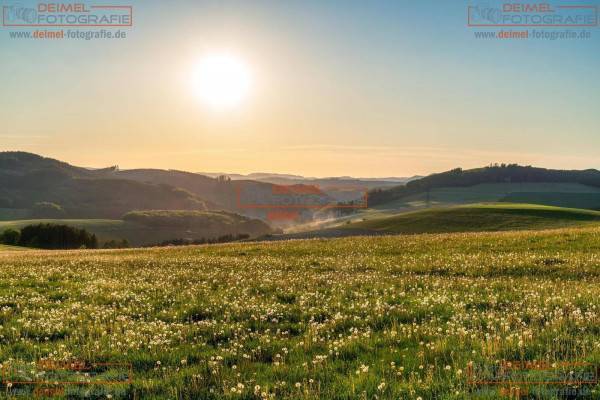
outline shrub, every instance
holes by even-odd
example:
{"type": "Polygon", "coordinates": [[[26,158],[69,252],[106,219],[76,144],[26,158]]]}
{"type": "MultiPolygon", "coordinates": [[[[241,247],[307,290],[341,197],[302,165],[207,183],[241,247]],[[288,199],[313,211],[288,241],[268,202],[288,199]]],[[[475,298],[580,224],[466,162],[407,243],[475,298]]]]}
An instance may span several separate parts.
{"type": "Polygon", "coordinates": [[[98,248],[98,242],[97,237],[83,229],[74,228],[66,225],[48,224],[28,225],[21,229],[19,245],[23,246],[47,249],[66,249],[89,248],[98,248]]]}
{"type": "Polygon", "coordinates": [[[216,238],[212,238],[206,239],[207,238],[195,239],[186,239],[182,238],[169,240],[164,241],[156,246],[180,246],[195,245],[210,244],[225,243],[244,240],[248,239],[251,236],[247,234],[242,234],[234,235],[228,234],[216,238]]]}
{"type": "Polygon", "coordinates": [[[0,236],[0,243],[2,243],[8,245],[17,245],[19,242],[20,236],[20,232],[16,230],[12,229],[6,229],[0,236]]]}

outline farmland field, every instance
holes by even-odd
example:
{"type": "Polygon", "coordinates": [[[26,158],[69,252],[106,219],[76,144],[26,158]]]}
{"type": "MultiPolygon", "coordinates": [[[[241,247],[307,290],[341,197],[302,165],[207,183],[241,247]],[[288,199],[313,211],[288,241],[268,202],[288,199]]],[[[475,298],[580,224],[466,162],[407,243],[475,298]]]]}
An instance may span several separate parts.
{"type": "MultiPolygon", "coordinates": [[[[132,363],[133,383],[118,385],[66,385],[62,395],[75,397],[156,398],[399,399],[475,398],[475,393],[465,377],[468,365],[493,365],[501,360],[600,361],[600,228],[586,228],[535,232],[474,233],[351,238],[110,251],[0,252],[0,300],[1,306],[0,355],[4,369],[41,360],[132,363]]],[[[29,393],[31,385],[9,384],[1,396],[29,393]]]]}
{"type": "Polygon", "coordinates": [[[431,206],[444,206],[485,202],[505,202],[528,203],[575,208],[600,209],[600,188],[573,183],[529,183],[487,183],[464,187],[445,187],[432,189],[429,193],[421,193],[373,207],[374,209],[384,211],[408,211],[431,206]]]}
{"type": "Polygon", "coordinates": [[[591,210],[556,207],[527,204],[499,203],[489,204],[471,204],[466,206],[440,207],[417,211],[401,213],[390,216],[384,215],[349,224],[339,225],[340,229],[361,229],[365,231],[388,233],[404,233],[408,234],[423,233],[435,233],[528,230],[551,229],[600,224],[600,212],[591,210]]]}
{"type": "Polygon", "coordinates": [[[196,218],[194,222],[194,211],[181,212],[168,211],[161,213],[165,216],[173,215],[175,221],[170,224],[157,224],[148,217],[148,222],[143,218],[145,213],[129,213],[133,220],[89,219],[43,219],[0,221],[0,232],[6,229],[12,229],[19,230],[26,226],[43,223],[62,224],[86,230],[97,235],[101,243],[111,240],[119,240],[126,239],[132,246],[142,246],[153,245],[168,240],[187,238],[191,239],[214,238],[225,234],[246,233],[252,236],[259,236],[271,231],[266,225],[256,221],[250,221],[244,218],[223,212],[219,213],[204,212],[196,213],[196,218]],[[179,220],[175,218],[179,213],[179,220]]]}

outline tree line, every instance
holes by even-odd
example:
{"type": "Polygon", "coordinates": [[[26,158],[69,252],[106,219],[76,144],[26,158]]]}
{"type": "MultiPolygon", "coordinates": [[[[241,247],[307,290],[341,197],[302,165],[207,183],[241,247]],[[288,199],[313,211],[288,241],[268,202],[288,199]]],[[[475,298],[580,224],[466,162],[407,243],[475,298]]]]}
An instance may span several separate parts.
{"type": "MultiPolygon", "coordinates": [[[[85,230],[65,225],[46,223],[25,226],[19,230],[9,228],[0,234],[0,244],[43,249],[96,249],[100,247],[97,236],[85,230]]],[[[147,247],[162,246],[175,246],[194,245],[224,243],[248,239],[251,236],[247,234],[227,234],[214,238],[188,239],[177,239],[167,240],[155,245],[147,247]]],[[[124,239],[122,240],[111,240],[104,243],[101,248],[109,249],[126,248],[130,247],[128,241],[124,239]]]]}
{"type": "Polygon", "coordinates": [[[195,245],[210,244],[225,243],[243,240],[247,239],[251,236],[247,234],[239,234],[237,235],[227,234],[216,238],[186,239],[181,238],[169,240],[164,241],[157,245],[147,246],[150,247],[179,246],[195,245]]]}
{"type": "Polygon", "coordinates": [[[483,168],[465,170],[458,168],[445,172],[431,175],[417,180],[411,181],[404,185],[386,189],[377,189],[369,192],[369,205],[375,205],[382,204],[408,196],[421,193],[425,193],[434,188],[449,187],[466,187],[486,183],[523,183],[534,182],[557,183],[578,183],[591,186],[600,187],[600,171],[592,169],[584,170],[556,170],[511,164],[493,164],[483,168]]]}
{"type": "Polygon", "coordinates": [[[11,229],[5,230],[0,236],[0,242],[4,243],[2,244],[45,249],[76,249],[81,248],[94,249],[98,248],[98,240],[95,234],[91,234],[84,229],[81,229],[64,225],[45,223],[30,225],[24,227],[19,230],[11,229]]]}

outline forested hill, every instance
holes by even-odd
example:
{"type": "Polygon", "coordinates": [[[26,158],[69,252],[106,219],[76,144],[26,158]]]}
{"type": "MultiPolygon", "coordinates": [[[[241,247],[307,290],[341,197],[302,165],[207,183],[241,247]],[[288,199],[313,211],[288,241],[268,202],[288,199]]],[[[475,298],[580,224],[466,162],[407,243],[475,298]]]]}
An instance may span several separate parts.
{"type": "Polygon", "coordinates": [[[433,174],[423,178],[409,182],[405,185],[384,189],[373,190],[369,194],[369,204],[374,206],[412,195],[425,192],[434,188],[451,187],[466,187],[480,184],[501,183],[575,183],[591,186],[600,187],[600,171],[595,169],[579,170],[561,170],[540,168],[529,166],[521,166],[514,164],[501,164],[481,168],[465,170],[459,168],[441,173],[433,174]]]}
{"type": "Polygon", "coordinates": [[[170,185],[149,183],[123,179],[98,179],[105,171],[94,170],[73,166],[57,160],[23,152],[0,152],[0,210],[10,215],[39,218],[120,218],[123,214],[133,210],[162,209],[193,210],[207,210],[207,204],[203,199],[187,191],[170,185]]]}

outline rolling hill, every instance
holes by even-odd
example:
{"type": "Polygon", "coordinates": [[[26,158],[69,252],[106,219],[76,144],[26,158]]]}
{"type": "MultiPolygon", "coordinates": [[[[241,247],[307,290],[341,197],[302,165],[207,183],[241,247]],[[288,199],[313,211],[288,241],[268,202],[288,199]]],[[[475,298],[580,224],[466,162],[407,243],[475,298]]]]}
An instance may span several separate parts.
{"type": "MultiPolygon", "coordinates": [[[[122,170],[115,166],[101,169],[90,169],[73,166],[60,161],[24,152],[0,152],[0,220],[51,218],[91,219],[118,219],[127,212],[139,210],[225,210],[255,218],[268,219],[269,207],[275,204],[293,204],[300,197],[294,193],[281,193],[281,185],[244,179],[233,181],[226,177],[213,178],[183,171],[154,169],[142,169],[122,170]]],[[[318,196],[319,204],[329,204],[346,200],[344,191],[339,191],[334,198],[323,191],[318,196]]],[[[305,209],[301,218],[311,220],[314,211],[305,209]]]]}
{"type": "MultiPolygon", "coordinates": [[[[356,186],[358,181],[328,180],[305,181],[301,180],[282,180],[264,181],[248,179],[231,179],[227,176],[222,175],[212,178],[199,174],[174,170],[146,169],[120,170],[116,169],[105,169],[98,172],[98,177],[108,179],[126,179],[144,183],[161,184],[168,184],[185,190],[206,200],[210,209],[219,209],[226,210],[257,218],[268,219],[269,205],[294,204],[299,201],[309,201],[307,196],[298,195],[302,190],[283,193],[281,186],[312,188],[319,192],[318,196],[320,204],[327,204],[355,200],[363,196],[367,188],[379,187],[375,184],[356,186]]],[[[302,210],[304,220],[311,220],[314,215],[314,211],[307,208],[302,210]]]]}
{"type": "Polygon", "coordinates": [[[44,219],[30,220],[0,221],[0,232],[8,228],[19,229],[25,226],[40,223],[51,223],[62,224],[84,229],[97,235],[101,245],[106,241],[126,239],[133,246],[151,245],[174,239],[189,239],[193,240],[206,239],[213,239],[226,235],[233,235],[246,234],[252,237],[257,237],[274,232],[267,224],[259,220],[225,212],[195,211],[149,211],[127,213],[122,219],[44,219]]]}
{"type": "Polygon", "coordinates": [[[242,180],[249,180],[270,183],[280,185],[296,185],[300,184],[307,185],[314,185],[322,188],[343,186],[348,187],[352,186],[370,189],[390,187],[397,186],[416,179],[422,178],[422,176],[402,177],[366,178],[359,178],[346,176],[321,178],[307,177],[296,175],[269,173],[253,173],[245,175],[241,174],[217,173],[199,173],[202,175],[209,176],[214,178],[225,175],[235,181],[242,180]]]}
{"type": "Polygon", "coordinates": [[[487,167],[468,170],[457,169],[425,177],[394,188],[373,190],[369,194],[369,206],[379,209],[396,209],[413,207],[419,202],[423,202],[427,205],[464,204],[482,201],[499,201],[529,203],[577,208],[600,209],[600,171],[592,169],[586,170],[558,170],[512,165],[494,165],[487,167]]]}
{"type": "Polygon", "coordinates": [[[393,216],[388,216],[342,225],[339,230],[359,230],[365,233],[411,234],[424,233],[469,232],[519,230],[537,230],[600,224],[600,212],[588,210],[524,204],[495,203],[497,204],[479,204],[441,208],[435,208],[398,214],[393,216]]]}
{"type": "Polygon", "coordinates": [[[231,211],[248,216],[265,219],[265,211],[257,208],[250,208],[240,207],[240,187],[244,194],[259,194],[263,193],[270,194],[274,191],[274,185],[270,183],[247,180],[232,181],[228,179],[207,177],[199,174],[176,170],[144,169],[121,170],[117,169],[98,170],[97,177],[103,179],[124,179],[135,182],[158,185],[170,185],[184,190],[206,200],[209,209],[231,211]]]}
{"type": "Polygon", "coordinates": [[[600,188],[576,183],[543,183],[531,182],[529,183],[487,183],[464,187],[445,187],[433,188],[425,192],[408,195],[380,204],[374,205],[370,204],[372,209],[384,212],[410,211],[423,208],[490,202],[528,203],[572,208],[600,209],[600,188]]]}
{"type": "Polygon", "coordinates": [[[123,179],[98,179],[97,176],[105,173],[101,170],[89,170],[32,154],[20,152],[0,152],[0,218],[5,220],[23,217],[108,218],[113,219],[133,210],[171,209],[186,210],[207,210],[207,204],[203,199],[185,190],[170,185],[149,183],[123,179]]]}

